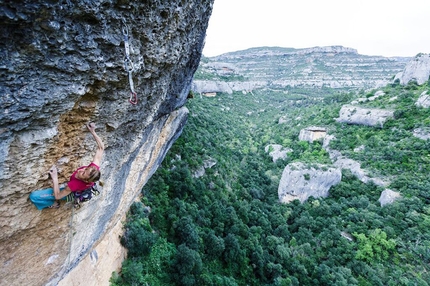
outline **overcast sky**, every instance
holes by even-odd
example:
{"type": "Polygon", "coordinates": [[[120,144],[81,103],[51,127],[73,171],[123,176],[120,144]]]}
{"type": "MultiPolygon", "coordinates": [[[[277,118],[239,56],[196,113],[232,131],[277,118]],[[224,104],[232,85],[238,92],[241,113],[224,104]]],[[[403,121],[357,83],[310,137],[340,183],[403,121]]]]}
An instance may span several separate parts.
{"type": "Polygon", "coordinates": [[[359,54],[368,55],[397,56],[414,56],[419,53],[430,53],[430,0],[291,0],[215,0],[212,14],[209,23],[203,55],[210,57],[233,51],[241,50],[253,47],[272,46],[299,48],[319,46],[339,45],[357,49],[359,54]]]}

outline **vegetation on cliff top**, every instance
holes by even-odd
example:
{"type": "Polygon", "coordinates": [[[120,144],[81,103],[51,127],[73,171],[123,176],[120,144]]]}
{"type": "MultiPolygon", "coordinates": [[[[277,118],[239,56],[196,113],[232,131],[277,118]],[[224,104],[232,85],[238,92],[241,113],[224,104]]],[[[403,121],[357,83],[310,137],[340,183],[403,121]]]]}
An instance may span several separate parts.
{"type": "Polygon", "coordinates": [[[142,201],[133,205],[129,212],[122,241],[129,251],[128,258],[124,261],[121,275],[115,274],[111,280],[112,285],[371,285],[428,285],[430,278],[430,178],[430,140],[421,140],[411,135],[415,128],[428,127],[430,122],[430,110],[415,107],[414,103],[423,90],[429,90],[428,83],[422,86],[411,84],[407,86],[390,85],[382,89],[385,94],[374,101],[361,104],[373,107],[388,107],[396,110],[396,118],[386,123],[383,128],[348,125],[336,122],[341,105],[349,102],[356,97],[371,97],[376,91],[358,94],[334,92],[316,95],[302,90],[291,90],[288,94],[272,92],[255,92],[251,94],[220,95],[213,98],[197,96],[188,102],[190,117],[182,135],[172,147],[161,166],[143,189],[142,201]],[[392,182],[389,188],[401,192],[402,198],[389,206],[381,207],[378,201],[382,188],[373,184],[363,184],[348,171],[343,171],[342,182],[330,190],[330,196],[325,199],[311,198],[301,205],[298,201],[287,204],[278,203],[277,186],[283,169],[289,162],[328,162],[329,158],[319,142],[310,143],[298,141],[299,130],[312,125],[323,126],[336,137],[330,147],[359,162],[375,176],[381,176],[392,182]],[[269,144],[280,144],[293,150],[286,159],[273,162],[263,148],[269,144]],[[206,169],[204,175],[198,178],[192,175],[210,158],[216,160],[216,165],[206,169]],[[353,149],[364,146],[359,153],[353,149]],[[278,123],[282,115],[284,124],[278,123]]]}

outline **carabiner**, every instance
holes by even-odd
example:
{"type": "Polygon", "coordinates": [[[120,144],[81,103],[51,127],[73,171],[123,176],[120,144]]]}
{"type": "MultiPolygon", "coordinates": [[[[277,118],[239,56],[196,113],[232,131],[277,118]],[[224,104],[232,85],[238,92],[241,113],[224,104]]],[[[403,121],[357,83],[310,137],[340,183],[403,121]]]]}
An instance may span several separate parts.
{"type": "Polygon", "coordinates": [[[130,99],[129,97],[129,102],[134,105],[136,105],[138,102],[137,97],[137,93],[135,92],[131,92],[130,99]]]}

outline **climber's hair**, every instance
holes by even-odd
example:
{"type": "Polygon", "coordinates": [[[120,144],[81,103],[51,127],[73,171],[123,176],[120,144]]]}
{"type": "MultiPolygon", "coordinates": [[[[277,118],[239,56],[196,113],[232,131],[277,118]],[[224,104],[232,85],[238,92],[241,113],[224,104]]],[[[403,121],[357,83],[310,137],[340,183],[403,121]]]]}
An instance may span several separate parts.
{"type": "Polygon", "coordinates": [[[94,166],[91,166],[87,168],[90,169],[89,177],[88,177],[87,181],[91,182],[95,182],[99,180],[101,176],[101,174],[99,170],[95,167],[94,166]]]}

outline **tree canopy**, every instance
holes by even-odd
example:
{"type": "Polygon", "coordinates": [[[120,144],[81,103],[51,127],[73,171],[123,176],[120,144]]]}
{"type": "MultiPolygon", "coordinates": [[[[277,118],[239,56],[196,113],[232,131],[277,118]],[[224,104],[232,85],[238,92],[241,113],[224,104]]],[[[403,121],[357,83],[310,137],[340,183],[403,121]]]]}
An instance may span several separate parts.
{"type": "Polygon", "coordinates": [[[187,103],[190,113],[188,122],[181,136],[174,144],[160,167],[143,189],[141,202],[134,203],[129,212],[122,241],[129,251],[121,272],[112,276],[111,285],[373,285],[428,285],[430,280],[430,179],[430,140],[417,139],[411,132],[416,128],[429,126],[430,110],[416,107],[414,103],[422,91],[429,88],[428,83],[422,86],[406,87],[391,84],[383,89],[385,95],[374,101],[361,103],[370,107],[394,109],[396,116],[381,128],[349,125],[335,121],[342,104],[347,103],[355,97],[364,97],[364,93],[333,92],[312,97],[311,90],[306,98],[298,99],[293,90],[288,93],[261,91],[245,94],[221,94],[209,99],[198,95],[187,103]],[[296,200],[286,205],[279,203],[277,189],[283,168],[290,162],[331,162],[328,154],[323,150],[321,142],[308,143],[297,140],[300,129],[312,125],[325,126],[336,139],[332,140],[330,147],[357,161],[374,176],[382,177],[391,182],[388,187],[401,193],[402,198],[383,208],[378,201],[383,188],[372,183],[366,184],[360,181],[348,170],[343,170],[341,183],[331,188],[328,198],[311,198],[302,204],[296,200]],[[293,150],[286,158],[274,162],[263,149],[269,144],[279,144],[293,150]],[[196,176],[196,172],[209,157],[217,162],[214,166],[205,168],[203,176],[196,176]]]}

